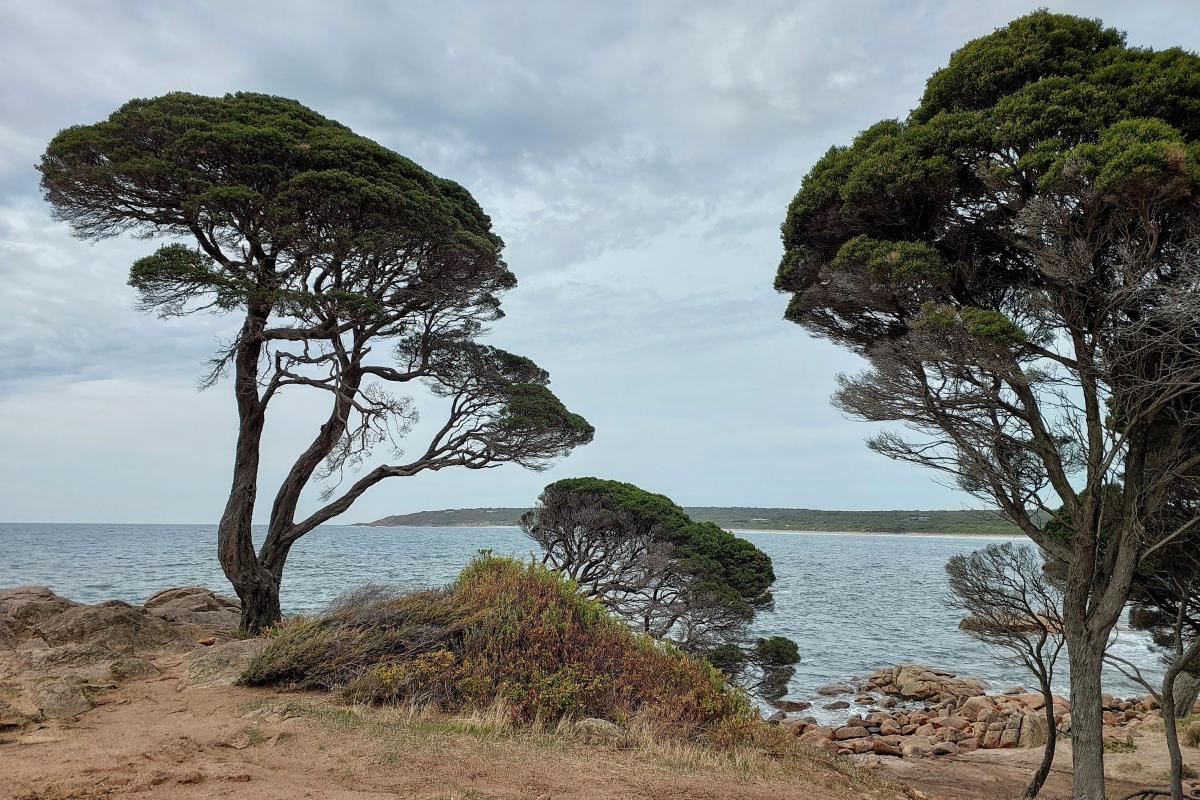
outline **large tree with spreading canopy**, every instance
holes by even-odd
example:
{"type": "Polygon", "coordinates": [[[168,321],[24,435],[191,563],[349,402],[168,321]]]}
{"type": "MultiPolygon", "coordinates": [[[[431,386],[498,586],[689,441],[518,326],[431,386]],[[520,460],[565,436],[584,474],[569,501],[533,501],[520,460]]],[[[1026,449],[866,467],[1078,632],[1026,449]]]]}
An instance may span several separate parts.
{"type": "Polygon", "coordinates": [[[81,238],[99,240],[127,232],[170,242],[133,265],[129,279],[146,307],[168,317],[203,311],[237,315],[241,327],[213,359],[208,384],[231,372],[238,422],[232,485],[218,528],[219,560],[243,604],[242,628],[252,634],[280,619],[279,589],[288,552],[301,537],[342,513],[367,489],[385,479],[452,467],[479,469],[511,462],[536,470],[591,439],[593,430],[583,418],[568,411],[547,387],[549,375],[530,360],[479,342],[489,323],[501,317],[499,296],[515,285],[489,218],[464,188],[292,100],[246,92],[218,98],[176,92],[155,99],[130,101],[100,123],[65,129],[51,141],[40,163],[45,198],[81,238]],[[261,444],[268,408],[281,392],[315,391],[328,396],[329,413],[297,456],[271,501],[267,531],[256,552],[251,530],[258,494],[261,444]],[[382,444],[391,444],[408,432],[416,417],[411,400],[392,391],[416,380],[447,401],[447,416],[415,458],[375,466],[343,486],[343,478],[382,444]],[[327,483],[316,509],[300,515],[301,494],[312,482],[327,483]]]}
{"type": "Polygon", "coordinates": [[[872,438],[869,446],[888,456],[932,468],[1003,510],[1052,559],[1064,565],[1063,614],[1072,681],[1075,798],[1103,798],[1100,683],[1102,657],[1139,565],[1191,523],[1163,524],[1172,501],[1200,463],[1200,420],[1193,406],[1200,379],[1200,201],[1200,57],[1184,51],[1131,48],[1122,34],[1094,20],[1037,12],[964,46],[929,80],[919,104],[906,119],[879,121],[848,145],[830,148],[806,176],[787,213],[776,288],[791,295],[786,318],[863,356],[869,368],[859,376],[842,377],[835,402],[853,417],[903,426],[872,438]],[[1039,524],[1062,504],[1055,531],[1039,524]]]}

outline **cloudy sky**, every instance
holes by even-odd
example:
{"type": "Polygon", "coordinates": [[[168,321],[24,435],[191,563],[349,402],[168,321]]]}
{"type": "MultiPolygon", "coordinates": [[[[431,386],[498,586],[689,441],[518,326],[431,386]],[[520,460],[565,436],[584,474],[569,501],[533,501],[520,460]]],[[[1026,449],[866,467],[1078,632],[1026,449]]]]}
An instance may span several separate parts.
{"type": "MultiPolygon", "coordinates": [[[[49,217],[33,167],[48,140],[62,127],[100,120],[126,100],[180,90],[217,95],[241,89],[289,96],[468,187],[492,216],[520,281],[491,340],[547,367],[558,395],[597,426],[595,442],[541,475],[510,466],[481,472],[449,471],[383,483],[358,502],[344,522],[427,508],[528,504],[551,478],[590,474],[632,481],[689,505],[755,505],[850,509],[971,507],[972,499],[865,449],[868,425],[844,419],[827,404],[837,372],[857,370],[854,358],[780,320],[786,300],[770,288],[780,250],[778,226],[803,174],[820,154],[878,119],[903,115],[916,103],[926,78],[956,47],[1032,9],[1033,3],[1004,0],[758,0],[744,3],[672,2],[419,3],[211,2],[133,3],[0,1],[0,382],[0,521],[212,522],[227,492],[235,419],[228,384],[199,393],[195,382],[216,340],[237,330],[235,319],[212,317],[165,321],[137,313],[125,281],[130,262],[156,245],[131,239],[82,244],[49,217]]],[[[1101,17],[1139,45],[1200,47],[1200,5],[1191,0],[1045,2],[1051,9],[1101,17]]],[[[298,398],[274,411],[263,465],[266,490],[310,437],[322,407],[298,398]]]]}

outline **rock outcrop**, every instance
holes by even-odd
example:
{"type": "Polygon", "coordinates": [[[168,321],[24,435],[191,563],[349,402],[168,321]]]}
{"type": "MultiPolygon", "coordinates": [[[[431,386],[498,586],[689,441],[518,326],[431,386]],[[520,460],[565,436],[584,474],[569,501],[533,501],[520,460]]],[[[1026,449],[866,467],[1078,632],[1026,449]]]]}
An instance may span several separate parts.
{"type": "MultiPolygon", "coordinates": [[[[872,708],[868,713],[851,715],[842,726],[826,726],[807,720],[781,722],[804,742],[837,755],[873,755],[910,758],[954,755],[984,748],[1041,747],[1049,736],[1070,732],[1070,701],[1056,696],[1053,700],[1053,732],[1045,713],[1046,703],[1041,694],[1015,690],[995,695],[986,694],[986,683],[977,679],[958,676],[953,672],[915,664],[903,664],[877,671],[868,678],[864,687],[900,700],[888,711],[872,708]]],[[[1105,740],[1126,742],[1149,715],[1157,713],[1158,704],[1150,698],[1133,698],[1124,700],[1104,695],[1105,740]]],[[[845,702],[826,705],[826,709],[846,707],[845,702]]]]}
{"type": "Polygon", "coordinates": [[[27,586],[0,591],[0,731],[43,720],[72,718],[92,708],[101,695],[129,677],[157,672],[149,656],[164,651],[184,652],[199,646],[198,642],[226,639],[237,629],[237,603],[196,586],[159,592],[142,608],[116,600],[93,605],[80,604],[59,596],[47,587],[27,586]]]}
{"type": "Polygon", "coordinates": [[[143,606],[150,614],[170,622],[184,623],[231,635],[237,631],[240,614],[240,604],[236,599],[216,594],[202,587],[191,586],[163,590],[151,596],[143,606]]]}

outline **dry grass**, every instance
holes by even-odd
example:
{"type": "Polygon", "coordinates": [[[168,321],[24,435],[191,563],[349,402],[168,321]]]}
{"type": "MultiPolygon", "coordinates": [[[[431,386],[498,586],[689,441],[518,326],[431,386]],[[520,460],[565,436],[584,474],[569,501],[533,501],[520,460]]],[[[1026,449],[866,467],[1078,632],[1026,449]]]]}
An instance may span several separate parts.
{"type": "Polygon", "coordinates": [[[1182,741],[1188,746],[1194,748],[1200,747],[1200,716],[1193,715],[1177,723],[1182,732],[1182,741]]]}
{"type": "Polygon", "coordinates": [[[756,722],[754,731],[747,730],[741,743],[714,745],[660,735],[649,723],[633,723],[619,742],[600,744],[578,733],[570,720],[519,722],[504,703],[447,714],[431,706],[339,705],[323,702],[283,702],[264,700],[245,706],[245,710],[299,716],[327,730],[340,731],[361,747],[365,741],[372,743],[378,763],[385,766],[403,763],[412,753],[467,743],[487,751],[488,757],[523,758],[552,757],[566,761],[612,759],[640,770],[711,776],[716,781],[758,782],[783,780],[862,792],[855,797],[896,797],[897,786],[870,772],[859,771],[852,763],[801,744],[785,731],[756,722]]]}

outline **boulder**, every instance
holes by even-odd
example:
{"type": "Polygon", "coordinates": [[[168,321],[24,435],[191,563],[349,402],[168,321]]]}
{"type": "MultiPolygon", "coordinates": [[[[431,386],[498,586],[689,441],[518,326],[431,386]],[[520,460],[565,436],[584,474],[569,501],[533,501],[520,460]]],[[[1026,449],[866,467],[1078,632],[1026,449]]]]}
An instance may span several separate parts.
{"type": "Polygon", "coordinates": [[[231,635],[239,628],[240,604],[236,599],[219,595],[203,587],[191,586],[163,590],[151,596],[142,606],[151,614],[167,621],[192,625],[219,633],[231,635]]]}
{"type": "Polygon", "coordinates": [[[72,718],[91,709],[92,705],[79,685],[63,680],[53,680],[37,686],[33,693],[33,700],[43,718],[72,718]]]}
{"type": "Polygon", "coordinates": [[[971,721],[977,721],[981,713],[993,710],[994,706],[993,700],[989,697],[985,695],[978,695],[976,696],[967,698],[959,709],[960,714],[967,719],[971,721]]]}
{"type": "Polygon", "coordinates": [[[855,739],[844,741],[840,743],[840,747],[846,749],[855,754],[860,754],[872,752],[873,748],[873,742],[868,738],[855,738],[855,739]]]}
{"type": "Polygon", "coordinates": [[[1027,614],[1015,614],[988,619],[983,619],[972,615],[965,618],[959,624],[960,629],[966,631],[999,632],[1004,633],[1039,633],[1044,630],[1053,633],[1061,632],[1062,623],[1054,613],[1046,611],[1031,616],[1027,614]]]}
{"type": "Polygon", "coordinates": [[[22,586],[0,591],[0,618],[5,618],[25,626],[34,626],[78,604],[57,595],[46,586],[22,586]]]}
{"type": "Polygon", "coordinates": [[[875,754],[881,756],[902,757],[902,752],[899,746],[888,742],[882,739],[875,739],[872,743],[872,749],[875,754]]]}
{"type": "Polygon", "coordinates": [[[193,651],[184,657],[185,671],[185,680],[191,684],[204,686],[233,685],[247,669],[251,661],[261,653],[268,643],[264,637],[254,639],[234,640],[193,651]]]}
{"type": "Polygon", "coordinates": [[[0,730],[8,728],[19,728],[25,725],[29,718],[5,701],[0,698],[0,730]]]}
{"type": "Polygon", "coordinates": [[[572,726],[572,732],[584,741],[616,745],[624,743],[628,738],[628,733],[624,728],[609,721],[599,718],[590,717],[578,720],[572,726]]]}
{"type": "Polygon", "coordinates": [[[167,622],[125,604],[114,605],[72,606],[37,625],[37,631],[48,644],[55,647],[72,644],[88,644],[102,646],[115,652],[128,653],[143,652],[184,643],[187,639],[181,630],[167,622]]]}
{"type": "Polygon", "coordinates": [[[798,712],[806,710],[810,708],[813,703],[806,701],[798,701],[786,699],[779,699],[770,702],[777,709],[784,712],[798,712]]]}
{"type": "Polygon", "coordinates": [[[931,749],[929,745],[923,742],[915,741],[909,741],[900,746],[902,757],[907,759],[923,757],[931,754],[931,749]]]}
{"type": "Polygon", "coordinates": [[[800,737],[799,741],[806,745],[823,750],[833,755],[837,754],[839,750],[839,745],[833,739],[819,736],[814,736],[811,732],[800,737]]]}
{"type": "Polygon", "coordinates": [[[955,743],[947,742],[942,742],[933,745],[931,749],[932,754],[936,756],[954,755],[958,753],[959,749],[955,743]]]}
{"type": "Polygon", "coordinates": [[[838,695],[849,694],[854,691],[853,687],[845,684],[832,684],[816,688],[816,694],[823,696],[834,696],[838,695]]]}
{"type": "Polygon", "coordinates": [[[835,701],[822,707],[826,710],[843,710],[849,708],[850,704],[846,701],[835,701]]]}
{"type": "Polygon", "coordinates": [[[1044,711],[1025,713],[1021,725],[1018,746],[1024,748],[1040,747],[1046,744],[1049,736],[1049,726],[1044,711]]]}
{"type": "Polygon", "coordinates": [[[939,704],[983,694],[985,686],[981,681],[971,678],[959,678],[956,673],[916,664],[901,664],[889,670],[880,670],[870,676],[868,683],[882,692],[910,700],[921,700],[939,704]]]}
{"type": "Polygon", "coordinates": [[[834,739],[841,741],[860,738],[865,738],[869,736],[868,730],[864,727],[855,725],[857,726],[844,726],[834,731],[834,739]]]}

